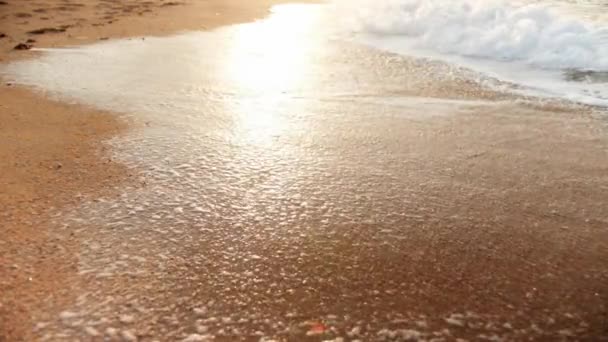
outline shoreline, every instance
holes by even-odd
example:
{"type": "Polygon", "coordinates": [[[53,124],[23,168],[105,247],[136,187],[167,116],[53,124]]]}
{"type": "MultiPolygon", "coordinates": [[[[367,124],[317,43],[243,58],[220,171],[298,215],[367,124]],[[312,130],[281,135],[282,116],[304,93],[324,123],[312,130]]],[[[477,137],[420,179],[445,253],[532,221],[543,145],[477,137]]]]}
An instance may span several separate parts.
{"type": "MultiPolygon", "coordinates": [[[[0,244],[0,284],[0,340],[32,340],[41,336],[66,340],[71,334],[60,329],[83,328],[81,320],[94,329],[74,331],[75,336],[100,336],[103,325],[119,326],[136,337],[161,336],[173,313],[193,321],[193,308],[211,309],[210,316],[232,315],[217,328],[233,324],[230,281],[240,285],[247,304],[240,314],[257,328],[255,309],[294,328],[330,313],[330,322],[354,310],[359,319],[374,322],[376,329],[393,320],[411,322],[410,312],[428,317],[430,329],[440,333],[445,326],[474,340],[476,332],[464,320],[479,314],[480,324],[495,324],[511,336],[603,336],[606,292],[606,236],[603,186],[606,182],[605,134],[585,112],[569,108],[505,103],[434,121],[400,120],[378,117],[346,100],[340,108],[347,114],[367,115],[365,122],[318,107],[305,135],[287,130],[272,153],[255,169],[232,168],[234,178],[256,181],[246,184],[227,184],[232,193],[213,192],[213,187],[178,188],[182,194],[235,205],[240,209],[209,209],[219,217],[210,219],[185,206],[190,200],[178,200],[175,208],[170,204],[142,203],[142,214],[131,215],[125,227],[148,229],[115,234],[113,223],[123,224],[121,215],[110,206],[93,215],[65,212],[100,196],[112,196],[123,187],[137,190],[140,184],[125,165],[113,161],[103,142],[134,128],[120,116],[82,106],[53,101],[37,91],[2,84],[6,91],[0,95],[0,136],[12,144],[0,144],[0,188],[0,216],[6,238],[0,244]],[[287,221],[283,231],[266,230],[276,217],[260,208],[246,206],[264,199],[274,205],[274,181],[295,176],[284,168],[272,168],[286,159],[280,151],[293,152],[294,165],[304,158],[282,141],[293,141],[298,148],[302,138],[315,143],[306,150],[312,160],[327,160],[321,167],[303,165],[299,186],[279,189],[287,204],[280,212],[309,217],[287,221]],[[130,272],[116,272],[116,278],[109,278],[105,268],[127,261],[148,276],[135,277],[130,272]],[[171,218],[147,221],[149,212],[190,214],[176,224],[171,218]],[[247,228],[230,233],[227,229],[210,230],[208,224],[226,229],[243,222],[247,228]],[[280,288],[268,302],[277,306],[265,308],[267,288],[280,288]],[[244,269],[255,269],[256,283],[242,278],[244,269]],[[328,201],[332,212],[328,222],[319,220],[328,201]],[[260,214],[254,221],[233,214],[260,214]],[[300,198],[319,198],[299,207],[300,198]],[[303,222],[309,227],[305,236],[298,234],[303,222]],[[225,251],[238,249],[227,263],[225,251]],[[252,194],[242,203],[238,195],[246,192],[252,194]],[[358,201],[349,201],[355,193],[363,195],[358,201]],[[172,306],[165,316],[157,310],[172,306]],[[166,260],[165,251],[176,252],[166,260]],[[360,174],[348,174],[362,166],[360,174]],[[386,171],[373,171],[380,164],[386,171]],[[199,233],[192,224],[201,224],[199,233]]],[[[96,36],[97,26],[44,35],[35,43],[42,47],[63,46],[142,34],[165,35],[202,25],[204,29],[254,19],[276,1],[263,1],[244,5],[234,1],[161,6],[157,0],[158,9],[120,27],[121,19],[96,36]],[[214,13],[225,13],[234,10],[221,19],[214,13]]],[[[256,145],[235,158],[221,141],[207,148],[227,154],[236,165],[256,165],[256,157],[267,151],[256,145]]],[[[479,97],[479,92],[445,81],[434,84],[449,94],[462,87],[463,96],[479,97]]],[[[117,200],[121,209],[140,204],[137,197],[117,200]]],[[[36,52],[13,52],[7,59],[34,56],[36,52]]],[[[194,166],[194,176],[206,176],[207,168],[194,166]]],[[[224,175],[222,158],[217,159],[218,178],[224,175]]],[[[353,322],[345,318],[342,329],[350,329],[353,322]]]]}
{"type": "Polygon", "coordinates": [[[111,193],[112,187],[129,180],[127,169],[109,159],[104,148],[100,143],[123,130],[125,125],[109,114],[73,105],[68,105],[46,99],[25,89],[9,88],[3,92],[3,104],[0,110],[2,139],[13,142],[0,148],[1,163],[0,182],[3,189],[0,201],[3,240],[0,249],[0,259],[3,266],[0,270],[0,291],[3,295],[0,304],[0,337],[9,341],[26,339],[32,327],[29,321],[34,311],[42,306],[45,301],[67,300],[71,295],[55,296],[75,285],[74,271],[78,265],[73,253],[78,247],[78,238],[52,222],[51,214],[55,211],[74,206],[83,198],[95,194],[111,193]]]}
{"type": "MultiPolygon", "coordinates": [[[[12,341],[29,340],[34,330],[32,317],[47,312],[40,308],[51,309],[75,299],[78,286],[76,251],[79,247],[79,237],[52,223],[51,213],[76,206],[84,198],[112,194],[115,187],[126,182],[136,182],[124,166],[112,160],[102,142],[120,134],[131,126],[114,114],[79,105],[63,103],[49,98],[37,90],[13,85],[3,81],[0,96],[0,142],[0,172],[0,228],[3,236],[0,245],[0,340],[12,341]]],[[[146,36],[162,36],[190,30],[205,30],[221,26],[254,20],[267,14],[271,6],[285,1],[266,0],[243,3],[238,1],[178,2],[159,0],[146,2],[128,1],[110,6],[106,2],[91,0],[84,3],[73,3],[56,0],[43,5],[32,3],[19,3],[14,0],[0,6],[0,34],[0,63],[36,57],[38,51],[14,51],[14,46],[21,43],[30,45],[34,48],[47,48],[82,45],[102,40],[146,36]],[[27,33],[47,29],[43,34],[27,33]]]]}

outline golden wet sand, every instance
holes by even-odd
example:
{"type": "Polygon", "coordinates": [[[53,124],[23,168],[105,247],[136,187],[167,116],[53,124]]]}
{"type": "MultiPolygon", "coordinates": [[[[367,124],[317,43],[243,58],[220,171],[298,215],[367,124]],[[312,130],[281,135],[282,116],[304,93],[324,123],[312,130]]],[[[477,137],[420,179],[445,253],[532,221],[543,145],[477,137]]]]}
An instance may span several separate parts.
{"type": "MultiPolygon", "coordinates": [[[[120,165],[111,161],[101,145],[101,141],[118,133],[128,125],[110,114],[78,106],[59,103],[44,96],[3,82],[0,88],[0,341],[31,340],[33,323],[31,318],[44,301],[51,308],[74,299],[72,289],[77,288],[77,280],[73,278],[76,263],[72,250],[78,246],[77,237],[69,234],[59,237],[48,234],[57,228],[50,224],[48,215],[51,210],[68,207],[93,194],[100,195],[116,185],[129,180],[128,172],[120,165]]],[[[227,24],[251,20],[265,15],[271,5],[279,2],[270,0],[250,1],[115,1],[93,0],[71,1],[57,0],[35,1],[8,0],[0,2],[0,63],[36,56],[36,52],[14,49],[20,44],[38,48],[76,45],[114,38],[170,34],[181,30],[206,29],[227,24]]]]}
{"type": "MultiPolygon", "coordinates": [[[[333,323],[341,335],[368,340],[416,338],[409,329],[436,331],[436,337],[451,340],[457,336],[473,340],[503,335],[513,339],[606,341],[608,334],[608,148],[606,120],[594,117],[591,108],[505,104],[429,123],[383,117],[363,123],[351,118],[331,117],[318,123],[310,133],[318,147],[310,147],[313,154],[324,148],[341,156],[350,156],[368,171],[380,166],[386,173],[339,171],[353,160],[337,158],[335,173],[327,177],[302,176],[313,183],[302,187],[301,197],[314,197],[319,186],[344,201],[337,210],[357,212],[359,220],[336,219],[336,225],[327,229],[324,217],[312,217],[305,222],[314,228],[292,248],[299,253],[292,256],[289,244],[267,238],[243,242],[231,236],[194,243],[168,262],[168,277],[154,278],[121,276],[104,283],[99,293],[119,295],[138,289],[154,300],[161,292],[209,303],[218,292],[227,298],[243,296],[268,312],[280,314],[293,310],[299,312],[285,321],[299,327],[283,339],[296,340],[312,330],[311,340],[323,340],[323,330],[333,323]],[[206,280],[217,275],[231,245],[256,253],[253,262],[263,283],[244,295],[206,280]],[[365,329],[383,319],[390,329],[378,334],[365,329]],[[278,284],[272,297],[266,285],[278,284]],[[379,219],[377,212],[396,215],[379,219]],[[339,317],[328,317],[327,312],[340,313],[339,317]]],[[[75,251],[96,237],[80,237],[81,230],[58,229],[47,222],[52,209],[71,207],[83,199],[108,194],[122,181],[140,186],[124,167],[111,160],[99,142],[129,127],[110,114],[56,102],[4,83],[0,97],[0,201],[3,236],[0,242],[0,339],[10,341],[40,338],[30,317],[57,317],[59,310],[78,302],[79,289],[96,286],[97,280],[76,275],[75,251]]],[[[270,2],[215,1],[180,3],[171,2],[51,1],[25,4],[8,0],[9,5],[0,5],[1,32],[9,36],[0,40],[3,62],[36,54],[32,52],[11,50],[18,42],[41,47],[77,44],[118,37],[167,34],[184,29],[199,29],[256,18],[266,13],[270,2]],[[26,33],[47,28],[44,34],[26,33]]],[[[430,85],[412,95],[463,98],[504,99],[499,95],[457,83],[445,86],[430,85]]],[[[171,326],[152,311],[133,324],[141,340],[170,334],[164,329],[171,326]]],[[[192,321],[193,304],[181,301],[172,302],[174,313],[192,321]]],[[[236,280],[254,268],[237,258],[229,260],[236,280]]],[[[99,235],[100,242],[117,247],[122,237],[99,235]]],[[[240,336],[228,334],[217,339],[230,341],[240,336]]],[[[298,213],[307,209],[289,209],[298,213]]]]}

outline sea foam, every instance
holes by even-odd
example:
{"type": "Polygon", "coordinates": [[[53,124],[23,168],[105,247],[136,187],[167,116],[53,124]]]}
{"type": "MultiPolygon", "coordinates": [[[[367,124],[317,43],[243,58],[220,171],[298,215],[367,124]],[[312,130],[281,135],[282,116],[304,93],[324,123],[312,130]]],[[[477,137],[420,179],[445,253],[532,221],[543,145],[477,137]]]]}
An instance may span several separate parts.
{"type": "MultiPolygon", "coordinates": [[[[481,79],[493,79],[515,84],[511,91],[536,96],[556,98],[608,108],[608,83],[605,78],[608,67],[608,24],[581,15],[576,6],[559,2],[528,3],[494,0],[334,0],[328,12],[338,14],[333,16],[338,35],[384,50],[404,55],[441,60],[479,72],[481,79]]],[[[510,91],[500,86],[500,91],[510,91]]]]}
{"type": "Polygon", "coordinates": [[[555,10],[546,5],[536,3],[526,4],[502,1],[482,0],[387,0],[383,1],[361,0],[337,0],[334,4],[342,13],[347,13],[345,22],[352,31],[379,36],[403,36],[412,48],[433,50],[440,53],[504,61],[509,60],[523,61],[540,68],[560,69],[608,70],[608,25],[599,25],[588,22],[581,18],[566,15],[555,10]]]}

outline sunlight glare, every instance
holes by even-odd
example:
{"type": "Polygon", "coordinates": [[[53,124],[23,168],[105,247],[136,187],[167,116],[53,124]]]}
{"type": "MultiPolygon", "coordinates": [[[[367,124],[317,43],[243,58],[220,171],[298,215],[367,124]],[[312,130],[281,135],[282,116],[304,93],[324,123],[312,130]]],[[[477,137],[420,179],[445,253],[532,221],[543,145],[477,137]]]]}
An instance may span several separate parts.
{"type": "Polygon", "coordinates": [[[247,133],[249,139],[259,142],[268,142],[271,137],[283,129],[279,111],[275,110],[276,106],[293,92],[299,89],[305,81],[310,64],[310,51],[313,46],[312,34],[316,17],[306,12],[298,11],[298,6],[280,6],[274,10],[281,11],[280,15],[272,15],[268,20],[251,25],[241,27],[232,38],[226,62],[226,76],[237,89],[233,91],[254,97],[237,103],[235,109],[239,114],[240,124],[247,133]]]}

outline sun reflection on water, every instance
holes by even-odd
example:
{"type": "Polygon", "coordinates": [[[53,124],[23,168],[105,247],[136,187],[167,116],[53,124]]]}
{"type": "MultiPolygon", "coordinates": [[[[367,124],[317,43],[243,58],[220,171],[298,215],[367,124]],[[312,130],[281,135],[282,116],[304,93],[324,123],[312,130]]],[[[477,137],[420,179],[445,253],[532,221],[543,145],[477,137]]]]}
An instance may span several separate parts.
{"type": "Polygon", "coordinates": [[[280,15],[274,14],[267,20],[250,25],[239,27],[230,41],[224,69],[225,77],[229,79],[235,93],[244,94],[244,98],[234,103],[235,107],[231,108],[237,115],[239,125],[243,130],[249,142],[257,144],[271,143],[274,136],[284,129],[285,122],[281,118],[281,112],[278,107],[306,82],[311,63],[310,54],[315,45],[314,32],[318,18],[308,11],[303,13],[298,6],[278,6],[274,11],[280,11],[280,15]]]}

